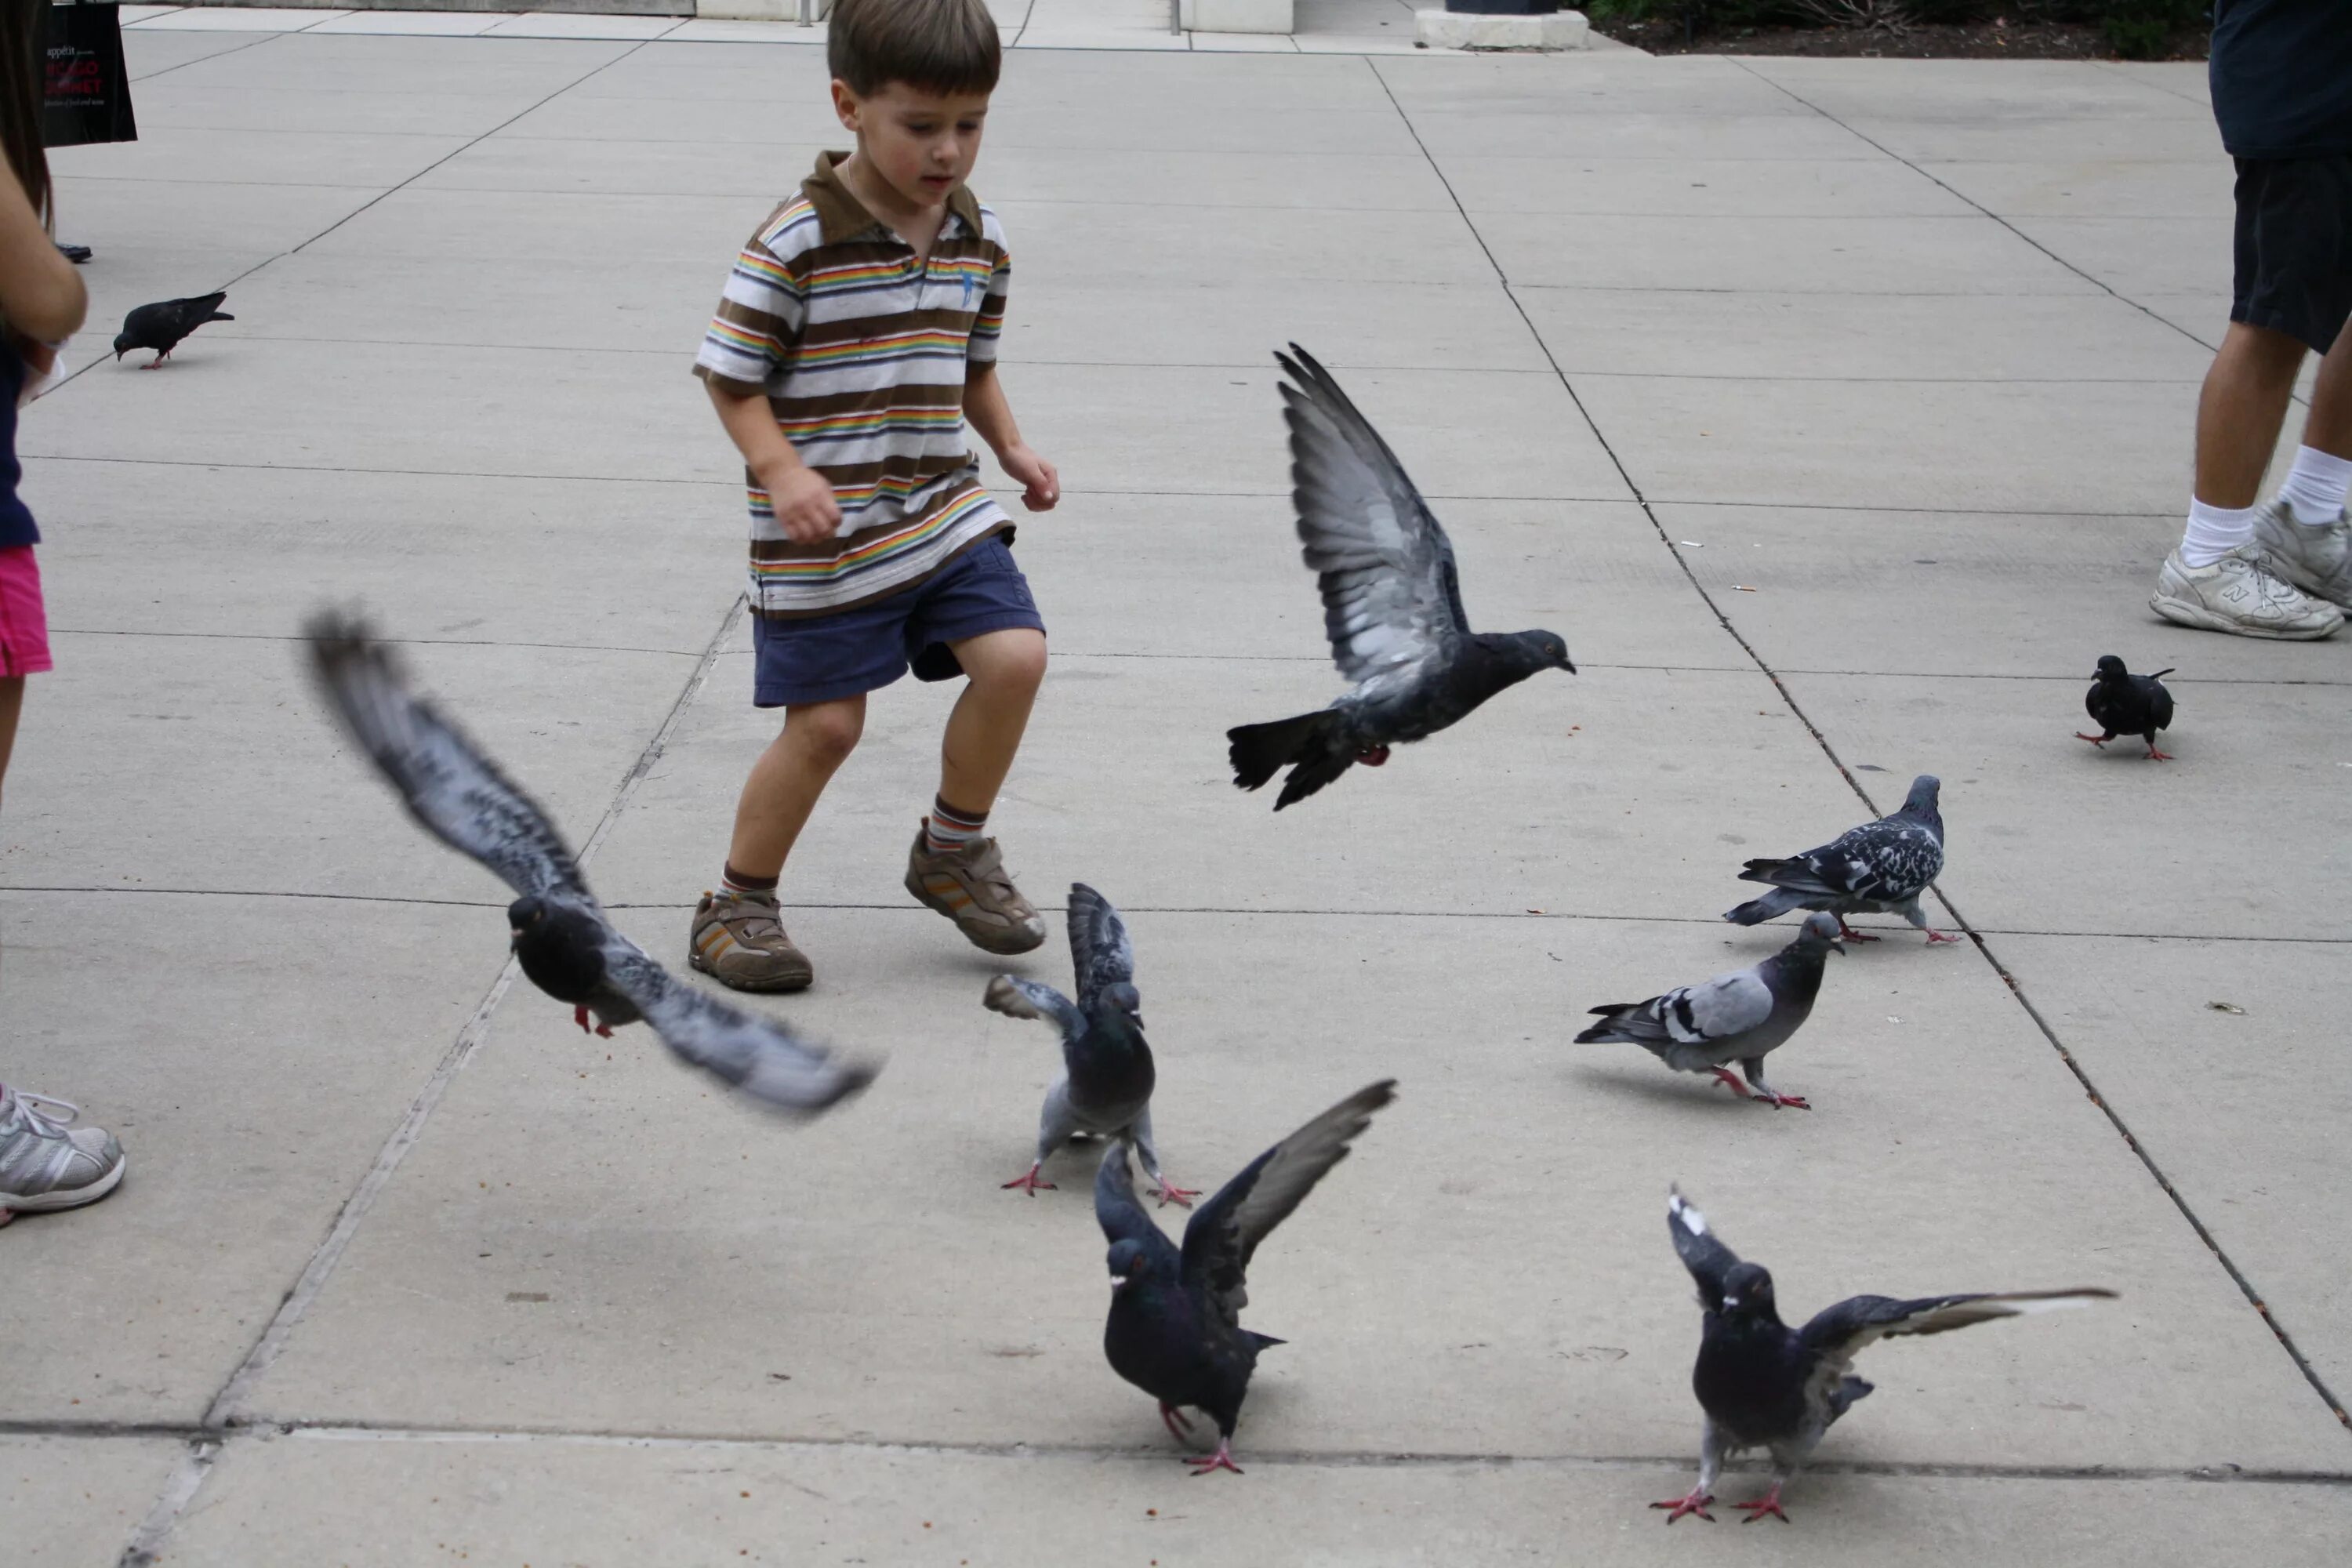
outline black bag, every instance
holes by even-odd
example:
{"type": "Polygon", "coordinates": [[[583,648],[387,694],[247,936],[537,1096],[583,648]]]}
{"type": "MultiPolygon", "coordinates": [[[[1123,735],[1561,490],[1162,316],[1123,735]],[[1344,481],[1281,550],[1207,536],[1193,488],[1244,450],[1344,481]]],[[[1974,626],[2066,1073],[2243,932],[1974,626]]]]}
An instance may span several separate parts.
{"type": "Polygon", "coordinates": [[[123,57],[117,5],[67,2],[50,5],[43,122],[44,144],[52,147],[137,140],[128,75],[123,57]]]}

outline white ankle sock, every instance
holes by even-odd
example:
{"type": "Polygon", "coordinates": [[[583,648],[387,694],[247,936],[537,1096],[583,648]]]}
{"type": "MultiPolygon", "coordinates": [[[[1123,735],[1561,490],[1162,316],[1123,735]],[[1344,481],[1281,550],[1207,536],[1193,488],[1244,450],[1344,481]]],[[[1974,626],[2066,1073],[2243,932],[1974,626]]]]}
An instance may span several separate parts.
{"type": "Polygon", "coordinates": [[[2348,487],[2352,485],[2352,460],[2301,445],[2278,497],[2290,504],[2295,521],[2305,526],[2317,527],[2334,522],[2344,510],[2348,487]]]}
{"type": "Polygon", "coordinates": [[[2233,549],[2252,542],[2257,509],[2221,509],[2193,499],[2179,551],[2183,564],[2193,571],[2211,565],[2233,549]]]}

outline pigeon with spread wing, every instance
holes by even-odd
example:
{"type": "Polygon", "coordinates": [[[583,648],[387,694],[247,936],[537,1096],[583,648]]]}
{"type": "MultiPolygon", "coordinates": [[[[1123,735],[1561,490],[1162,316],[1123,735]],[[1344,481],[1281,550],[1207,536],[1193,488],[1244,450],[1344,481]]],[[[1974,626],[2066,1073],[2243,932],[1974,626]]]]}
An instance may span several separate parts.
{"type": "Polygon", "coordinates": [[[1394,1098],[1394,1079],[1373,1083],[1315,1118],[1252,1162],[1190,1218],[1181,1249],[1160,1231],[1137,1200],[1125,1142],[1114,1142],[1098,1171],[1095,1194],[1097,1218],[1111,1245],[1107,1258],[1114,1293],[1105,1329],[1105,1351],[1113,1371],[1159,1401],[1162,1421],[1180,1441],[1191,1429],[1180,1408],[1197,1407],[1216,1422],[1220,1441],[1213,1457],[1190,1458],[1198,1476],[1223,1468],[1239,1474],[1229,1447],[1259,1351],[1284,1342],[1240,1327],[1239,1312],[1247,1303],[1245,1272],[1258,1245],[1348,1153],[1373,1114],[1394,1098]]]}
{"type": "Polygon", "coordinates": [[[1026,1173],[1003,1185],[1030,1194],[1055,1185],[1040,1178],[1044,1160],[1080,1133],[1131,1139],[1160,1201],[1189,1207],[1199,1192],[1177,1187],[1164,1177],[1153,1137],[1149,1104],[1157,1079],[1153,1057],[1144,1037],[1131,940],[1118,911],[1098,891],[1083,883],[1072,884],[1067,924],[1078,995],[1076,1002],[1050,985],[1005,974],[992,979],[983,996],[984,1006],[1012,1017],[1051,1020],[1062,1035],[1064,1071],[1045,1096],[1034,1159],[1026,1173]]]}
{"type": "Polygon", "coordinates": [[[1229,756],[1238,787],[1255,791],[1284,767],[1290,767],[1274,808],[1278,811],[1318,791],[1359,762],[1374,767],[1387,762],[1392,745],[1423,740],[1465,718],[1490,698],[1542,669],[1576,670],[1562,638],[1552,632],[1471,633],[1450,540],[1390,448],[1320,363],[1296,344],[1276,357],[1290,380],[1280,386],[1293,457],[1294,501],[1306,564],[1317,573],[1334,661],[1352,688],[1324,709],[1280,721],[1231,729],[1229,756]]]}
{"type": "Polygon", "coordinates": [[[1692,1512],[1706,1520],[1724,1460],[1744,1448],[1766,1447],[1772,1457],[1772,1485],[1763,1497],[1738,1504],[1751,1522],[1769,1515],[1787,1521],[1780,1500],[1783,1489],[1828,1429],[1874,1386],[1850,1372],[1854,1355],[1879,1338],[1937,1333],[2001,1318],[2083,1306],[2115,1294],[2099,1288],[2016,1293],[1968,1293],[1909,1300],[1859,1295],[1824,1309],[1801,1328],[1788,1328],[1777,1314],[1770,1273],[1760,1265],[1743,1261],[1714,1235],[1699,1211],[1674,1189],[1669,1196],[1669,1227],[1675,1250],[1696,1282],[1705,1317],[1692,1386],[1704,1413],[1700,1474],[1689,1494],[1652,1505],[1669,1510],[1667,1523],[1692,1512]]]}
{"type": "Polygon", "coordinates": [[[749,1014],[677,980],[611,924],[589,889],[568,847],[538,806],[427,700],[414,695],[391,651],[357,621],[329,611],[312,618],[306,630],[312,671],[342,725],[392,784],[416,822],[443,842],[481,863],[517,894],[509,910],[512,950],[525,975],[548,994],[573,1005],[575,1022],[602,1035],[641,1019],[679,1057],[766,1105],[799,1111],[818,1111],[865,1088],[877,1068],[835,1057],[772,1020],[749,1014]]]}

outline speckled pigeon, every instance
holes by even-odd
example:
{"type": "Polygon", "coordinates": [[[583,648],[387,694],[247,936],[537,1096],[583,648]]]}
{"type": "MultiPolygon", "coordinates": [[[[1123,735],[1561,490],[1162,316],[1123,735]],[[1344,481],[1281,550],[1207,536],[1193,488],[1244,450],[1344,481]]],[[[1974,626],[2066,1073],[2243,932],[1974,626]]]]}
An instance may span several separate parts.
{"type": "Polygon", "coordinates": [[[645,1020],[675,1054],[765,1106],[799,1112],[818,1111],[865,1088],[877,1068],[837,1058],[772,1020],[748,1014],[677,980],[609,923],[562,837],[537,805],[429,702],[413,694],[391,651],[356,621],[330,611],[315,616],[306,629],[312,672],[345,729],[393,785],[415,820],[435,837],[482,864],[519,895],[509,907],[511,948],[525,975],[548,994],[571,1005],[580,1028],[608,1036],[614,1027],[645,1020]]]}
{"type": "Polygon", "coordinates": [[[2147,748],[2146,760],[2167,761],[2174,759],[2157,746],[2156,734],[2168,728],[2174,713],[2174,700],[2159,678],[2174,672],[2169,668],[2148,675],[2132,675],[2119,658],[2110,654],[2097,659],[2094,682],[2085,696],[2085,710],[2105,732],[2096,736],[2078,731],[2075,736],[2100,747],[2121,733],[2141,735],[2147,748]]]}
{"type": "Polygon", "coordinates": [[[1689,1494],[1651,1505],[1670,1510],[1666,1523],[1693,1512],[1705,1520],[1724,1460],[1745,1448],[1765,1447],[1772,1454],[1772,1485],[1763,1497],[1732,1505],[1748,1511],[1749,1523],[1769,1515],[1788,1521],[1780,1501],[1782,1489],[1830,1426],[1874,1386],[1849,1372],[1855,1354],[1879,1338],[1938,1333],[2000,1318],[2084,1306],[2116,1293],[2098,1288],[2018,1293],[1966,1293],[1903,1300],[1859,1295],[1824,1309],[1800,1329],[1788,1328],[1777,1314],[1770,1273],[1760,1265],[1743,1261],[1712,1234],[1700,1212],[1670,1188],[1668,1226],[1676,1252],[1696,1283],[1705,1317],[1692,1386],[1704,1413],[1700,1474],[1689,1494]]]}
{"type": "Polygon", "coordinates": [[[1738,1060],[1755,1099],[1777,1108],[1811,1109],[1805,1098],[1778,1093],[1762,1078],[1763,1058],[1784,1042],[1808,1019],[1820,987],[1828,952],[1843,952],[1837,919],[1826,913],[1810,913],[1791,945],[1751,968],[1720,974],[1698,985],[1680,987],[1641,1003],[1603,1005],[1591,1011],[1605,1020],[1576,1036],[1577,1043],[1622,1042],[1642,1045],[1676,1070],[1709,1073],[1744,1099],[1750,1094],[1727,1065],[1738,1060]]]}
{"type": "Polygon", "coordinates": [[[1294,501],[1306,564],[1318,574],[1333,658],[1352,688],[1321,710],[1227,731],[1236,786],[1255,791],[1285,766],[1291,767],[1275,805],[1278,811],[1318,791],[1359,762],[1373,767],[1387,762],[1391,745],[1419,741],[1455,723],[1498,692],[1547,668],[1575,672],[1563,639],[1548,630],[1473,634],[1468,626],[1451,542],[1392,452],[1319,363],[1295,343],[1276,357],[1291,381],[1280,386],[1293,457],[1294,501]]]}
{"type": "Polygon", "coordinates": [[[1237,1314],[1248,1304],[1244,1275],[1257,1246],[1349,1152],[1349,1143],[1369,1126],[1370,1116],[1394,1098],[1393,1079],[1373,1083],[1312,1120],[1252,1162],[1190,1218],[1180,1251],[1136,1201],[1126,1143],[1114,1141],[1098,1172],[1095,1193],[1096,1215],[1110,1245],[1107,1259],[1114,1292],[1105,1328],[1105,1355],[1119,1376],[1158,1399],[1164,1426],[1181,1441],[1191,1429],[1180,1407],[1198,1407],[1216,1423],[1220,1441],[1213,1457],[1188,1458],[1197,1476],[1221,1469],[1242,1473],[1230,1454],[1231,1441],[1259,1350],[1284,1342],[1240,1327],[1237,1314]]]}
{"type": "Polygon", "coordinates": [[[128,352],[143,348],[156,351],[156,358],[140,368],[152,369],[159,366],[183,340],[205,322],[236,320],[218,309],[226,297],[224,291],[205,296],[155,302],[134,308],[126,315],[121,329],[111,343],[118,362],[128,352]]]}
{"type": "Polygon", "coordinates": [[[1073,883],[1069,896],[1068,931],[1078,994],[1076,1002],[1049,985],[1005,974],[991,980],[983,998],[985,1006],[1009,1016],[1051,1020],[1062,1033],[1064,1073],[1049,1089],[1044,1100],[1034,1161],[1025,1174],[1003,1185],[1030,1194],[1055,1186],[1039,1178],[1044,1160],[1079,1133],[1129,1138],[1155,1184],[1154,1196],[1189,1208],[1199,1192],[1176,1186],[1164,1178],[1154,1142],[1149,1107],[1156,1081],[1154,1058],[1144,1037],[1131,941],[1120,915],[1106,898],[1087,884],[1073,883]]]}
{"type": "Polygon", "coordinates": [[[1916,777],[1902,808],[1888,816],[1852,828],[1829,844],[1784,859],[1750,859],[1739,879],[1773,885],[1775,891],[1726,911],[1725,920],[1743,926],[1761,923],[1793,910],[1825,910],[1839,917],[1840,935],[1850,942],[1874,942],[1880,939],[1851,929],[1843,918],[1850,913],[1893,910],[1927,933],[1929,944],[1961,941],[1930,927],[1919,905],[1920,897],[1944,867],[1943,827],[1937,806],[1940,782],[1931,774],[1916,777]]]}

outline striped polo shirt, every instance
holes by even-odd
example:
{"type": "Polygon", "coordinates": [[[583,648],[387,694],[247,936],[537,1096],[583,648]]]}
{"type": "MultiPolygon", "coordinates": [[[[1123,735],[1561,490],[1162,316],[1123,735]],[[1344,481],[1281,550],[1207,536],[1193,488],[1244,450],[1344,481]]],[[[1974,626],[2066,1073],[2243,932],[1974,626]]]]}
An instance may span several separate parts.
{"type": "Polygon", "coordinates": [[[848,154],[826,152],[800,190],[764,221],[738,256],[697,359],[696,374],[740,395],[762,395],[802,458],[832,484],[843,518],[834,538],[796,544],[776,522],[766,489],[747,471],[751,521],[751,600],[760,615],[781,618],[828,614],[913,586],[981,537],[1011,531],[1012,521],[982,487],[977,455],[967,446],[961,408],[968,366],[995,361],[1009,282],[1009,255],[998,218],[960,184],[948,198],[949,216],[927,259],[866,211],[835,176],[835,164],[848,154]]]}

